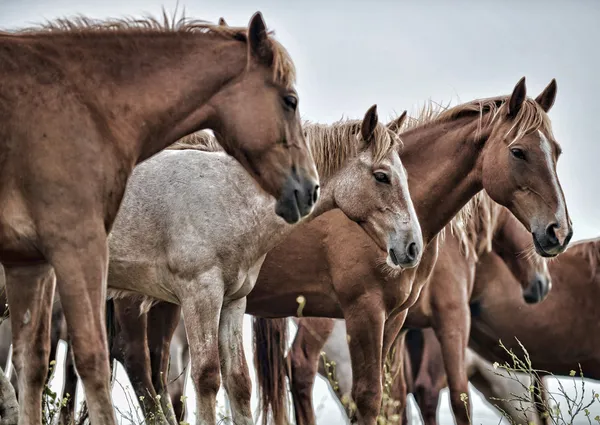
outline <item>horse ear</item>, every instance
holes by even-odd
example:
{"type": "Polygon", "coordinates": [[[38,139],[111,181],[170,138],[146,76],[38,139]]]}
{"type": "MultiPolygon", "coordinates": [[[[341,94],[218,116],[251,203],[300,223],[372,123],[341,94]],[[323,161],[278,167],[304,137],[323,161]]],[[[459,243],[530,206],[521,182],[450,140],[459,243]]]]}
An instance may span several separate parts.
{"type": "Polygon", "coordinates": [[[251,19],[249,24],[248,35],[249,52],[251,56],[261,63],[267,66],[271,66],[273,62],[274,54],[272,45],[267,32],[266,25],[260,12],[256,12],[251,19]]]}
{"type": "Polygon", "coordinates": [[[220,19],[219,17],[218,25],[221,26],[228,26],[228,24],[227,23],[223,17],[221,17],[220,19]]]}
{"type": "Polygon", "coordinates": [[[387,124],[387,128],[391,131],[397,134],[401,131],[403,125],[407,117],[407,110],[405,110],[399,117],[387,124]]]}
{"type": "Polygon", "coordinates": [[[509,106],[508,115],[512,117],[516,116],[521,108],[526,98],[526,90],[525,77],[522,77],[516,85],[510,97],[509,102],[509,106]]]}
{"type": "Polygon", "coordinates": [[[556,96],[557,92],[557,84],[555,79],[552,79],[548,85],[542,92],[535,100],[541,107],[546,113],[551,109],[555,101],[556,96]]]}
{"type": "Polygon", "coordinates": [[[377,105],[375,104],[369,108],[364,117],[361,126],[361,135],[364,141],[368,143],[371,141],[374,132],[378,123],[377,105]]]}

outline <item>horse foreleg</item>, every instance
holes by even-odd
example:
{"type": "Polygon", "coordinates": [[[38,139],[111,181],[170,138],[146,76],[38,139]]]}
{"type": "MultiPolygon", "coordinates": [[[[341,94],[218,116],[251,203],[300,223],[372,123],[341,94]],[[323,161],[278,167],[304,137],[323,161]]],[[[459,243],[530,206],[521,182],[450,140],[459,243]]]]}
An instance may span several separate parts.
{"type": "Polygon", "coordinates": [[[457,425],[469,425],[471,416],[471,401],[469,395],[468,379],[465,361],[465,356],[469,337],[470,323],[470,312],[467,304],[462,304],[439,310],[445,313],[434,318],[434,331],[440,343],[450,396],[450,401],[457,425]]]}
{"type": "Polygon", "coordinates": [[[407,397],[407,385],[404,366],[405,348],[405,336],[399,334],[407,315],[407,309],[389,317],[385,322],[383,338],[382,359],[383,363],[389,362],[389,376],[384,378],[384,391],[388,394],[392,396],[390,402],[391,406],[386,406],[386,415],[398,414],[402,416],[406,409],[407,397]]]}
{"type": "Polygon", "coordinates": [[[334,320],[326,318],[301,318],[298,322],[298,329],[288,355],[292,375],[289,378],[297,425],[312,425],[316,424],[312,399],[312,392],[319,365],[320,354],[323,347],[334,327],[334,320]]]}
{"type": "Polygon", "coordinates": [[[346,325],[349,338],[349,346],[353,375],[352,397],[356,405],[356,415],[358,422],[363,425],[372,425],[376,424],[382,401],[382,357],[384,314],[382,309],[373,304],[372,298],[364,297],[366,302],[359,302],[345,310],[346,325]]]}
{"type": "Polygon", "coordinates": [[[167,389],[169,372],[170,346],[173,335],[179,323],[181,315],[181,309],[179,305],[165,302],[159,302],[152,307],[148,313],[147,334],[153,386],[156,392],[160,397],[160,403],[164,414],[167,420],[173,425],[178,425],[179,421],[174,411],[170,395],[167,389]]]}
{"type": "Polygon", "coordinates": [[[108,255],[107,237],[104,222],[94,224],[88,221],[74,224],[68,229],[56,236],[55,230],[50,231],[47,245],[50,261],[56,272],[59,293],[78,372],[84,387],[89,412],[90,422],[95,425],[116,425],[116,419],[110,392],[110,372],[105,324],[105,304],[107,287],[108,255]]]}
{"type": "Polygon", "coordinates": [[[55,284],[55,277],[51,267],[46,264],[37,266],[23,267],[6,267],[5,271],[8,302],[10,306],[13,341],[13,362],[18,377],[19,387],[19,424],[42,425],[42,395],[49,368],[50,338],[51,310],[55,284]]]}
{"type": "Polygon", "coordinates": [[[161,405],[153,384],[151,376],[151,368],[149,350],[147,338],[147,325],[148,317],[147,313],[141,313],[141,300],[132,296],[114,300],[115,313],[118,323],[119,333],[117,337],[122,349],[123,365],[142,408],[146,420],[152,423],[168,424],[168,422],[162,410],[161,405]]]}
{"type": "Polygon", "coordinates": [[[216,398],[220,385],[220,369],[218,339],[219,320],[223,301],[223,282],[219,286],[220,276],[217,272],[212,276],[206,276],[191,282],[184,282],[182,290],[189,294],[196,293],[197,297],[189,295],[183,298],[181,306],[183,311],[184,321],[190,347],[191,361],[191,376],[194,384],[196,396],[196,425],[216,425],[216,398]],[[186,290],[188,283],[190,290],[186,290]]]}

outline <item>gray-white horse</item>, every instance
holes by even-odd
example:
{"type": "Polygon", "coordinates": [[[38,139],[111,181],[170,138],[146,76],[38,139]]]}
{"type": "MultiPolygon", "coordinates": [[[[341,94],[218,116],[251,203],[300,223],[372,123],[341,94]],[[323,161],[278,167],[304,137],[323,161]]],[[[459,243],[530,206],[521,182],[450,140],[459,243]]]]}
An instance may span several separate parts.
{"type": "MultiPolygon", "coordinates": [[[[146,297],[181,305],[191,352],[191,375],[196,391],[198,424],[215,424],[215,404],[221,376],[231,404],[235,424],[253,424],[250,404],[251,385],[242,345],[242,321],[246,306],[246,296],[252,289],[267,252],[280,243],[293,227],[274,213],[274,200],[267,196],[236,162],[222,152],[204,152],[206,143],[194,149],[164,151],[136,167],[131,177],[109,240],[110,256],[108,284],[116,299],[134,292],[146,297]]],[[[321,194],[311,218],[337,207],[362,227],[387,254],[387,263],[392,267],[414,268],[420,260],[423,245],[420,226],[409,194],[406,172],[398,155],[398,122],[393,122],[390,129],[379,123],[375,105],[367,111],[363,121],[344,121],[330,126],[310,124],[305,127],[322,185],[321,194]]],[[[143,311],[152,303],[142,302],[143,311]]],[[[165,417],[158,411],[159,420],[165,417]]]]}

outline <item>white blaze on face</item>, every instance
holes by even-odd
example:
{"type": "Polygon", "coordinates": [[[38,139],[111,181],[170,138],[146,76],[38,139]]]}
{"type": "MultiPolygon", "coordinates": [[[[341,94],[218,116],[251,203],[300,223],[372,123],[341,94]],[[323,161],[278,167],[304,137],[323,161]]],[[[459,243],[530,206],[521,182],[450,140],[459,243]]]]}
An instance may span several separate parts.
{"type": "Polygon", "coordinates": [[[566,209],[563,198],[560,195],[560,188],[557,176],[554,169],[553,165],[552,146],[550,142],[542,132],[543,131],[537,130],[540,138],[540,148],[544,155],[548,169],[551,180],[550,185],[551,183],[555,191],[558,195],[558,202],[557,211],[555,212],[555,216],[559,224],[566,222],[566,209]]]}

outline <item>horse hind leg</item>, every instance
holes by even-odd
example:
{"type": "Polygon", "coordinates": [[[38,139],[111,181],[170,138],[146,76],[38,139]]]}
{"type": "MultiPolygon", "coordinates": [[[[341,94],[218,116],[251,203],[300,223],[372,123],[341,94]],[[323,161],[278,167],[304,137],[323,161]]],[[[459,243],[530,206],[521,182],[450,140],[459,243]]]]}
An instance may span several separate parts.
{"type": "Polygon", "coordinates": [[[178,425],[178,418],[174,410],[168,390],[170,347],[173,335],[180,321],[181,313],[181,307],[171,303],[161,302],[154,305],[148,313],[147,335],[153,386],[160,399],[162,410],[168,422],[174,425],[178,425]]]}
{"type": "Polygon", "coordinates": [[[49,363],[51,308],[55,285],[55,277],[51,267],[45,264],[36,266],[22,267],[5,267],[7,292],[11,313],[11,320],[13,339],[13,362],[18,377],[19,387],[19,409],[20,413],[19,424],[42,425],[42,395],[48,372],[49,363]]]}
{"type": "Polygon", "coordinates": [[[245,359],[242,334],[243,324],[243,318],[246,308],[246,297],[226,302],[221,311],[219,327],[219,352],[221,363],[221,371],[224,385],[231,407],[233,423],[237,425],[253,425],[251,406],[251,382],[248,367],[245,359]]]}
{"type": "Polygon", "coordinates": [[[145,420],[153,424],[168,424],[152,381],[150,357],[147,338],[148,314],[144,313],[140,314],[141,300],[133,297],[128,297],[113,300],[115,313],[118,323],[119,330],[114,342],[119,346],[118,352],[124,368],[129,378],[144,415],[145,420]]]}
{"type": "Polygon", "coordinates": [[[298,323],[298,329],[292,345],[289,351],[288,356],[291,371],[290,386],[297,425],[312,425],[316,423],[312,399],[312,392],[315,380],[320,364],[320,356],[321,350],[334,328],[334,320],[326,318],[301,318],[298,323]]]}

